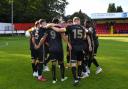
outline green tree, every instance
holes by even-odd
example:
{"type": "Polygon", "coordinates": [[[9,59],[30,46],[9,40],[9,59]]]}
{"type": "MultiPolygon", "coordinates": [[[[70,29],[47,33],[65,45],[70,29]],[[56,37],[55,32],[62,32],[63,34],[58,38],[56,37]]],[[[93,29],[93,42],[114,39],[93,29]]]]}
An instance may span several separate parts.
{"type": "Polygon", "coordinates": [[[108,7],[108,8],[107,12],[110,13],[116,12],[116,10],[115,3],[110,3],[108,7]]]}
{"type": "Polygon", "coordinates": [[[7,21],[7,22],[11,21],[11,15],[10,17],[11,13],[11,7],[10,9],[11,6],[9,2],[9,0],[0,0],[0,9],[1,7],[0,12],[0,22],[2,22],[7,21]]]}
{"type": "Polygon", "coordinates": [[[123,10],[121,6],[117,6],[117,8],[116,12],[123,12],[123,10]]]}
{"type": "MultiPolygon", "coordinates": [[[[66,0],[13,0],[14,7],[14,22],[35,22],[33,21],[37,20],[41,18],[44,18],[49,21],[51,21],[52,18],[56,16],[63,16],[65,11],[65,8],[68,3],[66,0]]],[[[12,0],[0,0],[0,9],[1,7],[0,14],[0,21],[3,22],[10,22],[11,20],[11,2],[12,0]]]]}

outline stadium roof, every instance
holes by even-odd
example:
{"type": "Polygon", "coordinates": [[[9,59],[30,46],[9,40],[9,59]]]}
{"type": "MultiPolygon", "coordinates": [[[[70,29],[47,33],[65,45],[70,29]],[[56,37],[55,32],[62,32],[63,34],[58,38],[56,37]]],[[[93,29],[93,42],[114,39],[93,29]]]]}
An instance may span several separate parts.
{"type": "Polygon", "coordinates": [[[92,19],[123,19],[128,18],[128,12],[124,12],[122,13],[92,13],[91,16],[92,19]]]}

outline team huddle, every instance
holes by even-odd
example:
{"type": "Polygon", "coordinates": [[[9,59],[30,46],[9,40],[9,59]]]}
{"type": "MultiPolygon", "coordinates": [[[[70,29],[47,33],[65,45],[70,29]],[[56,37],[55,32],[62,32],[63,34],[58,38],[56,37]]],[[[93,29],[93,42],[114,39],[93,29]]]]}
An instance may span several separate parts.
{"type": "Polygon", "coordinates": [[[61,83],[69,78],[65,76],[65,68],[70,67],[72,72],[73,80],[73,85],[78,85],[81,79],[83,79],[87,77],[89,77],[91,64],[93,63],[96,67],[96,74],[99,74],[102,70],[102,69],[99,65],[95,57],[96,55],[99,44],[94,25],[95,24],[91,21],[85,20],[83,27],[80,22],[80,18],[78,17],[74,17],[72,21],[71,19],[64,23],[65,24],[60,23],[59,19],[55,18],[52,21],[52,23],[46,23],[45,19],[40,19],[40,20],[35,22],[35,26],[30,29],[27,32],[26,30],[26,35],[27,37],[29,33],[30,35],[30,46],[32,62],[33,76],[37,78],[40,81],[44,81],[48,80],[43,76],[44,71],[49,71],[48,65],[49,61],[52,63],[52,70],[51,68],[52,74],[52,82],[54,85],[57,81],[56,72],[56,67],[58,63],[60,71],[61,79],[61,83]],[[64,58],[63,42],[62,39],[67,45],[67,63],[65,67],[64,58]]]}

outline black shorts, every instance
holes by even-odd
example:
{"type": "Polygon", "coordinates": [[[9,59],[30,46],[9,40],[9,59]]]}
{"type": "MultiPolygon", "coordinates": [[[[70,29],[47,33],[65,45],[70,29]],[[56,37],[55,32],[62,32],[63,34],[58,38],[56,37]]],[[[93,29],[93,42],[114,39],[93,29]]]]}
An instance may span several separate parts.
{"type": "Polygon", "coordinates": [[[70,59],[70,53],[71,52],[67,51],[67,56],[66,57],[69,61],[70,59]]]}
{"type": "Polygon", "coordinates": [[[79,51],[72,50],[71,53],[71,61],[76,61],[74,60],[78,61],[82,61],[84,59],[84,55],[83,50],[79,51]]]}
{"type": "MultiPolygon", "coordinates": [[[[98,45],[94,45],[93,55],[96,56],[98,48],[98,45]]],[[[93,51],[89,52],[89,48],[87,52],[88,52],[88,56],[89,55],[91,54],[92,56],[92,52],[93,51]]]]}
{"type": "Polygon", "coordinates": [[[97,54],[98,46],[99,45],[95,45],[94,48],[94,54],[96,55],[97,54]]]}
{"type": "Polygon", "coordinates": [[[58,52],[49,52],[49,59],[52,61],[63,61],[64,57],[64,56],[62,51],[58,52]]]}
{"type": "Polygon", "coordinates": [[[37,59],[41,61],[43,61],[43,55],[44,57],[43,53],[43,49],[37,49],[39,50],[33,49],[31,49],[31,57],[32,61],[33,59],[37,60],[37,59]]]}
{"type": "Polygon", "coordinates": [[[68,53],[69,49],[68,45],[67,44],[66,50],[68,53]]]}
{"type": "Polygon", "coordinates": [[[47,46],[45,46],[45,53],[48,54],[49,52],[49,47],[47,46]]]}
{"type": "Polygon", "coordinates": [[[99,48],[99,42],[97,38],[94,42],[94,54],[97,54],[98,46],[99,48]]]}
{"type": "Polygon", "coordinates": [[[45,46],[45,57],[46,59],[49,53],[49,47],[47,46],[45,46]]]}
{"type": "Polygon", "coordinates": [[[84,55],[85,45],[72,45],[71,56],[71,61],[77,60],[78,61],[82,61],[84,57],[84,55]]]}

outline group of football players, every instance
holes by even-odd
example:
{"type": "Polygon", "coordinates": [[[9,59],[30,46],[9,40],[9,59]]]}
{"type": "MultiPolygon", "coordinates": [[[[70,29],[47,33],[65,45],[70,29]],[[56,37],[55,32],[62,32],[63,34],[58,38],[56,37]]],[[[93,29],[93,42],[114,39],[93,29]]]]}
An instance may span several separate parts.
{"type": "Polygon", "coordinates": [[[99,45],[98,38],[96,35],[95,27],[95,23],[94,23],[90,20],[86,20],[84,21],[84,25],[81,25],[80,21],[81,22],[79,17],[74,17],[73,20],[69,19],[68,21],[64,22],[63,23],[58,20],[60,19],[54,18],[51,23],[46,23],[46,21],[45,19],[41,19],[35,22],[35,26],[34,26],[30,29],[26,31],[26,36],[29,36],[30,34],[30,46],[32,61],[33,76],[36,77],[37,77],[37,79],[41,81],[45,81],[47,80],[43,75],[44,71],[49,71],[48,64],[49,60],[51,62],[52,68],[51,67],[52,75],[52,82],[54,85],[57,81],[56,74],[57,76],[56,69],[57,63],[59,66],[61,78],[61,83],[69,78],[65,76],[65,68],[71,68],[72,73],[73,77],[73,85],[75,85],[79,84],[80,80],[85,78],[88,77],[89,77],[91,64],[93,63],[96,67],[96,74],[99,74],[102,70],[97,61],[95,55],[96,57],[97,50],[99,45]],[[67,45],[67,63],[65,67],[63,43],[62,38],[67,45]]]}

